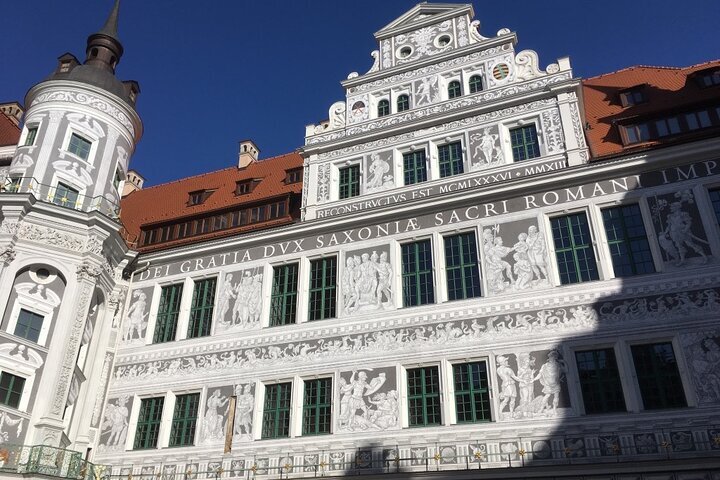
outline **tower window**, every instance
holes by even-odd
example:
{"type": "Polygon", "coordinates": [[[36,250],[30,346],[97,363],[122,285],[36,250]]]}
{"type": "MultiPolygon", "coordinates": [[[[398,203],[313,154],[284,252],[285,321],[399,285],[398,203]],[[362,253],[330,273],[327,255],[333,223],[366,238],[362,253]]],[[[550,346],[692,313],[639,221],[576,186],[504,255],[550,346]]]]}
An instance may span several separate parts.
{"type": "Polygon", "coordinates": [[[84,160],[88,159],[92,143],[88,140],[74,133],[71,136],[67,151],[75,155],[84,160]]]}
{"type": "Polygon", "coordinates": [[[448,99],[451,99],[459,97],[462,95],[462,91],[460,82],[455,80],[448,83],[448,99]]]}
{"type": "Polygon", "coordinates": [[[35,141],[38,131],[38,125],[32,125],[27,127],[27,132],[23,146],[30,146],[34,145],[35,141]]]}
{"type": "Polygon", "coordinates": [[[18,408],[20,403],[21,398],[25,382],[24,378],[3,371],[0,375],[0,404],[6,405],[13,408],[18,408]]]}
{"type": "Polygon", "coordinates": [[[92,50],[91,48],[91,57],[93,58],[97,57],[98,53],[98,49],[97,48],[93,48],[92,50]]]}
{"type": "Polygon", "coordinates": [[[61,206],[65,206],[74,207],[78,199],[79,195],[79,191],[65,184],[60,182],[56,187],[55,194],[53,198],[53,203],[61,206]]]}
{"type": "Polygon", "coordinates": [[[402,112],[410,109],[409,95],[403,94],[397,97],[397,112],[402,112]]]}
{"type": "Polygon", "coordinates": [[[469,84],[470,94],[479,92],[483,90],[483,86],[482,77],[479,75],[474,75],[470,77],[469,82],[469,84]]]}
{"type": "Polygon", "coordinates": [[[381,117],[386,116],[390,114],[390,104],[388,100],[387,99],[383,99],[379,101],[378,106],[378,117],[381,117]]]}
{"type": "Polygon", "coordinates": [[[700,72],[696,78],[698,83],[700,87],[705,88],[713,86],[720,85],[720,69],[713,70],[700,72]]]}
{"type": "Polygon", "coordinates": [[[44,316],[21,308],[17,321],[14,333],[15,336],[21,337],[33,342],[38,342],[44,319],[44,316]]]}

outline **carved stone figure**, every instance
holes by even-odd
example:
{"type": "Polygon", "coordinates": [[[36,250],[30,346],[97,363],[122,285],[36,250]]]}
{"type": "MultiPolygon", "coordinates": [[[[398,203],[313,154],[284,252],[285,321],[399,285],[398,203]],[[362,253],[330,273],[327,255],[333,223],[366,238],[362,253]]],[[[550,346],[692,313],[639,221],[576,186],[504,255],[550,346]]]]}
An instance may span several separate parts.
{"type": "Polygon", "coordinates": [[[500,226],[496,224],[494,228],[484,230],[483,235],[486,271],[490,293],[500,293],[510,290],[523,290],[534,287],[548,285],[546,262],[547,251],[544,239],[539,233],[536,226],[532,225],[528,227],[528,233],[519,233],[517,242],[511,247],[506,247],[500,234],[500,226]],[[512,266],[505,258],[512,252],[512,266]]]}
{"type": "Polygon", "coordinates": [[[366,253],[359,255],[348,256],[342,276],[343,280],[342,289],[344,300],[344,310],[346,314],[352,314],[361,311],[370,311],[383,308],[388,309],[393,308],[392,297],[392,268],[388,260],[388,252],[382,252],[379,256],[376,250],[370,254],[366,253]]]}
{"type": "Polygon", "coordinates": [[[220,441],[224,439],[224,414],[218,413],[218,409],[227,405],[229,401],[228,397],[221,395],[220,389],[216,389],[208,398],[206,404],[206,411],[204,417],[203,442],[207,442],[220,441]]]}
{"type": "Polygon", "coordinates": [[[263,276],[258,269],[239,272],[240,281],[233,284],[234,274],[228,272],[219,288],[218,303],[217,327],[218,331],[247,329],[258,327],[262,305],[262,288],[263,276]]]}
{"type": "Polygon", "coordinates": [[[679,191],[674,194],[674,202],[662,197],[655,197],[651,209],[654,222],[658,231],[658,243],[664,252],[667,261],[673,261],[675,266],[681,266],[685,264],[689,248],[699,257],[702,264],[707,263],[707,255],[703,246],[709,243],[693,233],[693,217],[684,209],[684,205],[694,205],[694,197],[691,190],[687,189],[679,191]],[[663,213],[669,205],[669,211],[663,220],[663,213]]]}
{"type": "Polygon", "coordinates": [[[511,417],[515,409],[517,398],[517,382],[522,381],[515,374],[508,364],[508,357],[501,355],[496,358],[497,368],[497,374],[501,381],[499,398],[502,400],[499,406],[499,411],[502,415],[505,407],[508,406],[508,416],[511,417]]]}
{"type": "Polygon", "coordinates": [[[384,392],[379,391],[387,381],[386,374],[381,372],[369,382],[366,371],[353,371],[348,381],[341,377],[339,384],[341,397],[340,406],[340,413],[338,418],[339,430],[353,431],[373,429],[378,430],[384,430],[397,425],[398,411],[398,396],[395,390],[384,392]]]}
{"type": "Polygon", "coordinates": [[[713,332],[698,332],[682,335],[682,341],[691,369],[699,403],[720,403],[720,335],[713,332]]]}
{"type": "Polygon", "coordinates": [[[377,152],[370,155],[369,178],[365,186],[366,193],[371,193],[388,189],[394,187],[393,175],[388,173],[391,168],[388,162],[380,157],[380,156],[377,152]]]}
{"type": "Polygon", "coordinates": [[[542,391],[544,395],[543,400],[545,409],[552,409],[554,415],[556,413],[559,401],[559,397],[561,390],[561,382],[563,375],[567,373],[567,366],[564,360],[559,359],[559,353],[555,350],[548,352],[548,358],[545,364],[543,364],[534,380],[539,380],[543,387],[542,391]],[[552,404],[549,402],[552,397],[552,404]]]}
{"type": "Polygon", "coordinates": [[[235,394],[237,397],[235,415],[235,426],[234,433],[237,435],[246,435],[250,436],[252,433],[252,416],[255,404],[255,399],[252,392],[253,386],[252,384],[243,385],[237,385],[235,388],[235,394]]]}
{"type": "Polygon", "coordinates": [[[134,303],[128,308],[127,315],[127,324],[125,327],[125,333],[123,337],[125,341],[131,341],[137,339],[143,339],[147,325],[146,319],[148,314],[145,310],[147,306],[147,295],[142,291],[135,291],[133,293],[134,303]]]}
{"type": "Polygon", "coordinates": [[[416,95],[414,105],[420,106],[434,102],[437,98],[437,77],[435,76],[422,78],[419,82],[416,83],[416,95]]]}
{"type": "Polygon", "coordinates": [[[481,159],[483,162],[473,162],[473,170],[499,163],[502,158],[501,150],[498,144],[499,135],[491,133],[491,127],[485,127],[482,134],[478,133],[474,134],[470,139],[479,142],[475,148],[473,155],[474,159],[481,159]]]}
{"type": "Polygon", "coordinates": [[[231,299],[236,297],[232,283],[233,275],[229,272],[226,276],[220,287],[218,295],[218,319],[223,322],[230,308],[231,299]]]}
{"type": "Polygon", "coordinates": [[[116,401],[115,405],[111,404],[107,405],[104,416],[104,420],[101,427],[101,434],[110,432],[105,444],[108,447],[123,447],[127,435],[128,425],[128,418],[129,412],[126,406],[128,399],[128,395],[122,395],[116,401]]]}

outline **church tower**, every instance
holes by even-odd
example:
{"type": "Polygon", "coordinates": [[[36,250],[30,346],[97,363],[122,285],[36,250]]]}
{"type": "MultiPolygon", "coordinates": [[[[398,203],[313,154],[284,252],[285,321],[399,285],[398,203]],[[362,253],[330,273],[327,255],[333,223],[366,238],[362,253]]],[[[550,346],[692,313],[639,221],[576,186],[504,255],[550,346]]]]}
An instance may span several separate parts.
{"type": "Polygon", "coordinates": [[[140,86],[135,81],[120,81],[114,73],[124,51],[118,37],[119,0],[101,29],[88,37],[85,60],[82,64],[73,54],[63,53],[50,77],[29,89],[25,99],[26,113],[22,134],[0,194],[0,313],[0,385],[9,392],[0,408],[9,444],[48,445],[83,451],[92,447],[98,429],[100,411],[112,363],[117,327],[127,285],[121,274],[130,259],[119,219],[119,203],[131,156],[142,134],[142,124],[135,107],[140,86]]]}

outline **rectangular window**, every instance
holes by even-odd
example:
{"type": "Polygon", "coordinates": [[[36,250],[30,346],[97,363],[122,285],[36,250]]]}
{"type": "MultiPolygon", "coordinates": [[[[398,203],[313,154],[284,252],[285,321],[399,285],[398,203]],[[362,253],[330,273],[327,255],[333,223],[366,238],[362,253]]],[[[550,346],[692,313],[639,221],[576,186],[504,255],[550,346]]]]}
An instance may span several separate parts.
{"type": "Polygon", "coordinates": [[[194,440],[197,423],[199,400],[199,393],[176,396],[176,400],[171,429],[169,447],[184,446],[190,446],[194,444],[194,440]]]}
{"type": "Polygon", "coordinates": [[[133,449],[149,449],[157,447],[158,438],[161,422],[163,406],[164,406],[164,397],[149,398],[142,399],[138,419],[133,449]]]}
{"type": "Polygon", "coordinates": [[[472,362],[474,363],[458,364],[453,366],[455,400],[457,419],[457,423],[467,423],[487,421],[491,421],[490,400],[487,367],[485,362],[472,362]]]}
{"type": "Polygon", "coordinates": [[[514,161],[521,161],[541,156],[540,155],[540,151],[536,127],[534,123],[529,125],[516,128],[510,130],[511,145],[513,154],[514,161]]]}
{"type": "Polygon", "coordinates": [[[156,323],[153,340],[153,343],[160,343],[172,341],[175,339],[178,318],[180,310],[180,304],[183,288],[183,283],[162,287],[156,323]]]}
{"type": "Polygon", "coordinates": [[[53,199],[53,203],[57,205],[70,207],[74,208],[78,200],[79,195],[79,191],[73,188],[66,184],[59,182],[56,187],[55,192],[53,199]]]}
{"type": "Polygon", "coordinates": [[[567,284],[598,280],[599,276],[586,214],[582,212],[566,216],[552,218],[551,223],[561,284],[567,284]]]}
{"type": "Polygon", "coordinates": [[[463,173],[463,163],[461,142],[456,142],[445,145],[438,146],[439,165],[440,171],[440,177],[444,177],[461,174],[463,173]]]}
{"type": "Polygon", "coordinates": [[[402,245],[401,249],[402,257],[403,306],[416,306],[434,303],[433,265],[432,258],[432,249],[430,240],[425,240],[417,242],[402,245]]]}
{"type": "Polygon", "coordinates": [[[298,263],[273,267],[273,280],[271,297],[270,318],[270,326],[277,326],[291,324],[295,323],[296,319],[297,299],[298,273],[298,263]]]}
{"type": "Polygon", "coordinates": [[[344,199],[354,197],[359,195],[360,183],[360,169],[359,165],[353,165],[339,169],[339,199],[344,199]]]}
{"type": "Polygon", "coordinates": [[[709,194],[717,222],[720,224],[720,189],[714,189],[709,191],[709,194]]]}
{"type": "Polygon", "coordinates": [[[441,419],[440,384],[438,367],[423,367],[407,370],[408,388],[408,398],[409,426],[413,427],[418,426],[424,426],[441,425],[441,419]]]}
{"type": "Polygon", "coordinates": [[[89,155],[92,143],[88,140],[74,133],[71,136],[67,151],[75,155],[84,160],[87,160],[89,155]]]}
{"type": "Polygon", "coordinates": [[[626,408],[618,369],[613,348],[597,350],[575,352],[582,395],[586,414],[617,412],[625,412],[626,408]]]}
{"type": "Polygon", "coordinates": [[[44,316],[21,308],[19,314],[15,328],[14,335],[20,337],[24,338],[37,344],[42,326],[44,320],[44,316]]]}
{"type": "Polygon", "coordinates": [[[25,379],[19,376],[14,375],[7,372],[2,372],[0,375],[0,404],[8,406],[17,409],[19,406],[25,383],[25,379]]]}
{"type": "Polygon", "coordinates": [[[481,296],[475,232],[469,232],[444,238],[448,297],[449,300],[459,300],[481,296]]]}
{"type": "Polygon", "coordinates": [[[263,415],[262,434],[263,439],[281,438],[289,436],[290,417],[291,383],[283,383],[281,384],[267,385],[265,389],[265,395],[263,415]]]}
{"type": "Polygon", "coordinates": [[[419,150],[417,151],[403,154],[404,182],[405,185],[409,185],[427,181],[427,166],[425,152],[424,150],[419,150]]]}
{"type": "Polygon", "coordinates": [[[216,284],[216,278],[210,278],[195,282],[190,313],[190,317],[187,335],[187,338],[196,338],[210,335],[215,298],[216,284]]]}
{"type": "Polygon", "coordinates": [[[602,209],[602,215],[616,278],[655,272],[653,260],[643,222],[641,211],[639,205],[634,204],[602,209]]]}
{"type": "Polygon", "coordinates": [[[331,433],[332,378],[325,378],[324,379],[308,380],[304,381],[303,424],[302,435],[318,435],[331,433]]]}
{"type": "Polygon", "coordinates": [[[311,261],[310,268],[311,272],[310,285],[309,318],[310,321],[336,317],[336,257],[328,257],[311,261]]]}
{"type": "Polygon", "coordinates": [[[703,110],[695,112],[689,113],[685,115],[686,120],[689,130],[695,130],[710,127],[712,124],[707,110],[703,110]]]}
{"type": "Polygon", "coordinates": [[[622,127],[625,133],[626,140],[627,144],[630,144],[648,141],[651,139],[650,131],[649,127],[647,123],[640,123],[642,124],[632,125],[622,127]]]}
{"type": "Polygon", "coordinates": [[[303,169],[299,168],[301,169],[298,169],[290,170],[286,172],[286,176],[285,183],[288,184],[297,183],[301,181],[303,173],[303,169]]]}
{"type": "Polygon", "coordinates": [[[705,72],[698,76],[698,82],[701,87],[705,88],[710,87],[714,85],[720,85],[720,70],[713,71],[705,72]]]}
{"type": "Polygon", "coordinates": [[[633,360],[645,410],[685,407],[686,401],[683,387],[672,345],[670,342],[653,344],[635,345],[631,347],[633,360]]]}
{"type": "Polygon", "coordinates": [[[655,123],[656,129],[659,137],[663,137],[680,133],[681,131],[680,125],[677,117],[670,117],[657,120],[655,123]]]}
{"type": "Polygon", "coordinates": [[[30,146],[34,145],[35,141],[38,131],[38,126],[36,125],[31,125],[33,126],[28,126],[28,128],[27,132],[23,146],[30,146]]]}

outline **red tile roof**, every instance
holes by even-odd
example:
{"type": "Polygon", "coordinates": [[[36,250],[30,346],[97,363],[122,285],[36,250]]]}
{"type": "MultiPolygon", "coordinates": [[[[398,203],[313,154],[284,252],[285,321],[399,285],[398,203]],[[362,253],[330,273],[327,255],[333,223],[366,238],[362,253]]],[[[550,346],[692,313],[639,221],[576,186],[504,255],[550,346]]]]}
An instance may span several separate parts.
{"type": "MultiPolygon", "coordinates": [[[[142,226],[162,225],[196,217],[231,210],[235,207],[257,205],[267,203],[272,199],[279,199],[294,195],[298,197],[302,190],[302,182],[285,184],[286,171],[302,167],[303,158],[295,152],[284,155],[254,162],[242,170],[234,167],[186,178],[136,191],[123,198],[121,204],[121,219],[131,239],[139,237],[142,226]],[[261,180],[249,194],[235,195],[236,182],[250,179],[261,180]],[[214,190],[201,205],[188,206],[189,193],[203,190],[214,190]]],[[[162,249],[229,235],[267,228],[293,222],[298,216],[297,208],[291,206],[289,214],[285,217],[266,222],[229,229],[144,247],[133,246],[143,252],[162,249]]]]}
{"type": "Polygon", "coordinates": [[[5,146],[17,145],[19,141],[21,131],[19,127],[11,120],[4,113],[0,112],[0,147],[5,146]]]}
{"type": "Polygon", "coordinates": [[[689,136],[624,146],[616,122],[634,118],[650,118],[665,111],[677,111],[699,105],[720,105],[720,86],[701,88],[692,78],[692,74],[702,70],[720,67],[720,59],[683,68],[640,66],[636,66],[583,80],[583,93],[587,125],[586,132],[593,157],[597,159],[622,153],[650,148],[663,144],[686,140],[689,136]],[[644,92],[647,96],[647,102],[623,108],[618,94],[623,90],[645,84],[644,92]]]}

